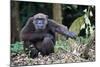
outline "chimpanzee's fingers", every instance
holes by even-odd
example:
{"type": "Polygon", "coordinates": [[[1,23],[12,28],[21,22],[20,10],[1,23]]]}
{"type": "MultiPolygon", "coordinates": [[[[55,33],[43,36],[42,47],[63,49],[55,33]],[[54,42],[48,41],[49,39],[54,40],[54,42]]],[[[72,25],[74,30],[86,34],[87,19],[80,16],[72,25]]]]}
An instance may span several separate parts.
{"type": "Polygon", "coordinates": [[[72,38],[76,38],[77,37],[76,33],[72,32],[68,32],[68,37],[72,38]]]}

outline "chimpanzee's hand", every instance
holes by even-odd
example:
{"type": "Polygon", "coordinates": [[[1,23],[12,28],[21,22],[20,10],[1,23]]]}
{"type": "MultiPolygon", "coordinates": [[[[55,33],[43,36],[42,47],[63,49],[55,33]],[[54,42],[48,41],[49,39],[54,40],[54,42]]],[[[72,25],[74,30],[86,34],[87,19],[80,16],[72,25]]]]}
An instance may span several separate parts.
{"type": "Polygon", "coordinates": [[[68,31],[70,32],[67,32],[67,36],[71,38],[76,38],[77,37],[76,33],[72,32],[68,31]]]}

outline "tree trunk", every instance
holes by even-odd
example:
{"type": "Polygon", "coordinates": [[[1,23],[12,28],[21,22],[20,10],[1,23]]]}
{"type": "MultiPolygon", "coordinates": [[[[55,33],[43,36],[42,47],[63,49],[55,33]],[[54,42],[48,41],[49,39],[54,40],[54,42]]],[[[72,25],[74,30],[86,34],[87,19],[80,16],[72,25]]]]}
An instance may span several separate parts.
{"type": "MultiPolygon", "coordinates": [[[[59,4],[53,4],[53,19],[60,24],[62,24],[62,12],[61,5],[59,4]]],[[[62,38],[58,33],[56,38],[58,39],[62,38]]]]}
{"type": "Polygon", "coordinates": [[[11,3],[11,43],[15,43],[14,42],[19,40],[19,36],[20,26],[19,13],[19,3],[15,1],[14,1],[12,2],[11,3]]]}
{"type": "Polygon", "coordinates": [[[59,23],[62,24],[62,12],[61,5],[59,4],[53,4],[53,19],[59,23]]]}

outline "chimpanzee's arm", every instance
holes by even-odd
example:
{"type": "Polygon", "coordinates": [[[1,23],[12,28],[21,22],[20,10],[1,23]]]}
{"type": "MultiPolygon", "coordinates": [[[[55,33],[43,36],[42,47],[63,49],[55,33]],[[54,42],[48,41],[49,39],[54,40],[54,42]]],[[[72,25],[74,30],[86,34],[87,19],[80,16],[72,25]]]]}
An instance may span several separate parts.
{"type": "Polygon", "coordinates": [[[20,32],[20,39],[21,41],[26,40],[33,40],[37,38],[41,38],[39,39],[43,38],[42,33],[35,33],[35,29],[33,23],[32,24],[33,20],[33,17],[30,17],[26,23],[25,25],[20,32]]]}
{"type": "Polygon", "coordinates": [[[43,37],[43,35],[42,34],[32,33],[23,33],[20,37],[20,38],[22,41],[25,40],[29,40],[29,41],[37,39],[42,39],[43,37]]]}
{"type": "Polygon", "coordinates": [[[58,23],[53,20],[49,19],[48,20],[48,24],[50,28],[56,32],[57,32],[67,37],[75,38],[76,36],[77,35],[73,32],[70,32],[67,27],[67,26],[62,25],[60,24],[56,24],[58,23]]]}

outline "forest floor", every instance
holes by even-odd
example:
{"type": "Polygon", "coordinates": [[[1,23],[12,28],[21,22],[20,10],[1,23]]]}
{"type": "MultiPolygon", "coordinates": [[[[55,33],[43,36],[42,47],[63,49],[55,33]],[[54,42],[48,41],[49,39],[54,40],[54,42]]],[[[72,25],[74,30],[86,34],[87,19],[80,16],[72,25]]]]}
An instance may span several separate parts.
{"type": "MultiPolygon", "coordinates": [[[[44,56],[43,58],[43,56],[39,54],[38,57],[37,57],[33,59],[28,57],[29,56],[24,53],[16,55],[18,56],[11,57],[11,63],[10,65],[13,67],[16,66],[28,66],[35,65],[39,65],[44,64],[42,65],[47,64],[58,64],[71,63],[87,62],[91,62],[95,61],[95,49],[91,49],[93,48],[89,49],[89,53],[88,51],[89,56],[88,59],[82,58],[82,56],[81,55],[77,55],[71,52],[67,52],[62,50],[62,51],[57,53],[53,53],[47,56],[44,56]]],[[[11,56],[13,55],[11,52],[11,56]]]]}

